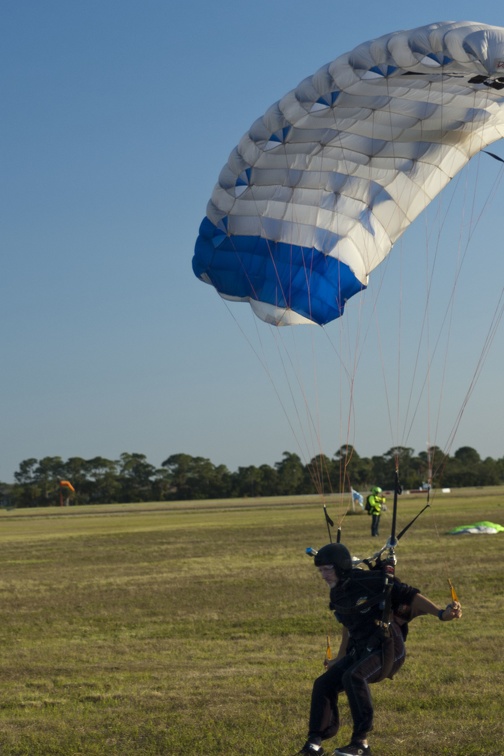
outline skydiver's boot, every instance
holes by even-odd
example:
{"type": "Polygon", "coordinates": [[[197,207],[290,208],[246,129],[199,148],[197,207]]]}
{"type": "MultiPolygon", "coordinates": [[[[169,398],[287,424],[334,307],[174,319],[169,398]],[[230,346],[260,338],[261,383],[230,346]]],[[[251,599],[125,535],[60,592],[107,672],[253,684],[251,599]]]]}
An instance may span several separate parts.
{"type": "Polygon", "coordinates": [[[333,756],[373,756],[369,745],[363,745],[361,742],[353,741],[348,745],[335,750],[333,756]]]}
{"type": "Polygon", "coordinates": [[[325,752],[322,746],[311,742],[307,740],[302,749],[298,753],[299,756],[325,756],[325,752]]]}

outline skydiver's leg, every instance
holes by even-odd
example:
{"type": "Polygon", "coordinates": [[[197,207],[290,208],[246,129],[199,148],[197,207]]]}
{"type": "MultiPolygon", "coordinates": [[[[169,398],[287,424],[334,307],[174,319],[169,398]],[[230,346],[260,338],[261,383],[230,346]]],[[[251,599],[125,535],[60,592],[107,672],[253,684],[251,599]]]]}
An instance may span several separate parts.
{"type": "Polygon", "coordinates": [[[372,536],[378,536],[379,532],[379,525],[380,515],[374,514],[372,516],[372,525],[371,532],[372,536]]]}
{"type": "Polygon", "coordinates": [[[321,741],[335,736],[339,728],[338,695],[343,689],[342,677],[354,659],[348,656],[343,658],[331,667],[322,675],[316,679],[313,686],[310,711],[308,740],[319,745],[321,741]]]}
{"type": "Polygon", "coordinates": [[[352,741],[364,741],[369,733],[373,728],[373,720],[374,710],[369,684],[377,680],[380,676],[382,665],[382,652],[378,650],[355,662],[342,676],[342,682],[347,695],[353,721],[353,730],[352,741]]]}
{"type": "MultiPolygon", "coordinates": [[[[373,718],[374,710],[369,685],[380,680],[383,661],[381,650],[377,650],[358,660],[342,674],[342,682],[347,695],[353,721],[353,732],[352,741],[364,741],[373,728],[373,718]]],[[[390,627],[394,638],[394,662],[389,676],[392,677],[404,663],[406,654],[404,642],[400,628],[393,622],[390,627]]]]}

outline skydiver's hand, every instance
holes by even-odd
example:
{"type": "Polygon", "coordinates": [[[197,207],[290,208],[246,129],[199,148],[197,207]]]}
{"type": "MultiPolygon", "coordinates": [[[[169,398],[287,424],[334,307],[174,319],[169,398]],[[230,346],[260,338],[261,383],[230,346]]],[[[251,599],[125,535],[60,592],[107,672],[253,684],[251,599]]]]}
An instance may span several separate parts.
{"type": "Polygon", "coordinates": [[[450,621],[454,619],[460,619],[462,616],[462,610],[460,602],[454,601],[448,604],[441,616],[442,621],[450,621]]]}
{"type": "Polygon", "coordinates": [[[324,667],[326,671],[327,670],[333,666],[336,663],[337,659],[329,659],[325,658],[323,664],[324,667]]]}

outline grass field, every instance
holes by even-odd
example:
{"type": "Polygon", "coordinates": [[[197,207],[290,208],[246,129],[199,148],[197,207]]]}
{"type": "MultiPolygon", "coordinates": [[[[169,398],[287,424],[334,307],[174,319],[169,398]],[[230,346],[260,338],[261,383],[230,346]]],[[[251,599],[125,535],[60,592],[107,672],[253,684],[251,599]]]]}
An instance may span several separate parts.
{"type": "MultiPolygon", "coordinates": [[[[74,755],[217,756],[292,756],[304,742],[312,680],[321,672],[327,632],[338,644],[338,626],[327,608],[327,590],[303,550],[308,546],[320,547],[328,540],[320,503],[317,499],[265,500],[181,503],[11,511],[0,513],[0,585],[2,601],[0,715],[0,753],[4,756],[74,755]]],[[[504,626],[502,579],[504,536],[447,536],[448,528],[484,519],[504,523],[503,490],[483,488],[438,497],[399,544],[397,574],[441,605],[449,601],[448,577],[452,578],[464,608],[463,620],[443,625],[431,616],[417,619],[411,626],[407,662],[396,678],[373,687],[377,715],[371,742],[375,756],[421,755],[500,756],[504,754],[502,645],[504,626]]],[[[349,516],[343,522],[343,540],[355,554],[366,555],[376,546],[369,536],[368,516],[349,516]]],[[[424,505],[421,497],[403,495],[400,500],[399,529],[424,505]]],[[[348,741],[351,726],[346,701],[342,702],[343,729],[328,750],[348,741]]],[[[342,508],[338,501],[327,506],[334,518],[342,508]]],[[[382,517],[383,541],[391,520],[382,517]]]]}

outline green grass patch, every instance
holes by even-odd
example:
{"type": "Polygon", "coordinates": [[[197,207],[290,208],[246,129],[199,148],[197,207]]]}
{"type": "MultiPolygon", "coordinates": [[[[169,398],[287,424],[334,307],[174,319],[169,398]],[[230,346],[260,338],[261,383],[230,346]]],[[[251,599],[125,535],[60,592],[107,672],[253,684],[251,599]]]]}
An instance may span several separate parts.
{"type": "MultiPolygon", "coordinates": [[[[0,586],[2,606],[0,673],[0,751],[3,756],[169,755],[220,756],[230,753],[246,756],[291,756],[304,742],[312,680],[322,671],[326,632],[338,643],[338,626],[327,608],[327,591],[303,550],[325,544],[327,536],[319,499],[308,497],[296,499],[241,500],[14,511],[0,514],[0,586]]],[[[462,622],[443,625],[433,618],[420,618],[411,625],[407,663],[395,679],[374,687],[376,710],[373,753],[393,756],[406,754],[503,756],[501,645],[504,601],[501,580],[504,536],[447,536],[450,527],[488,519],[504,524],[502,490],[486,489],[434,497],[432,506],[399,543],[397,574],[441,604],[449,602],[448,577],[452,579],[465,609],[462,622]]],[[[369,536],[369,517],[362,515],[343,519],[343,539],[354,554],[370,554],[377,544],[369,536]]],[[[399,530],[424,504],[423,498],[405,495],[400,499],[399,530]]],[[[337,496],[327,504],[334,520],[344,513],[347,504],[337,496]]],[[[342,732],[333,746],[349,738],[351,724],[344,700],[342,732]]],[[[382,528],[384,541],[390,520],[384,517],[382,528]]]]}

